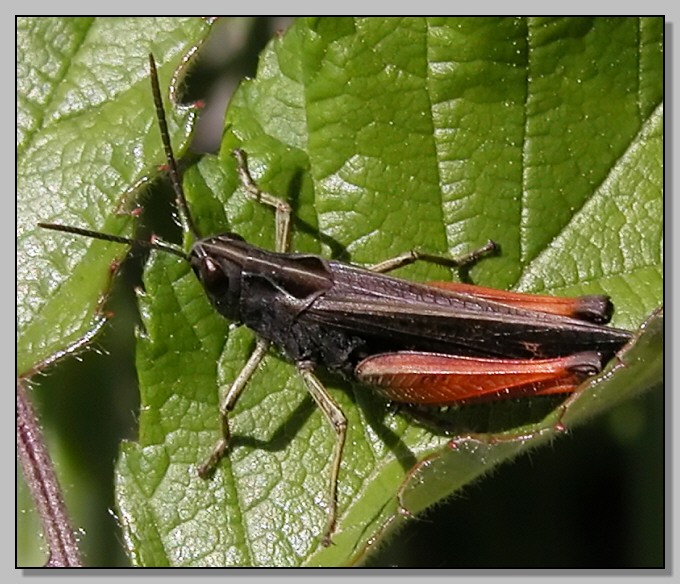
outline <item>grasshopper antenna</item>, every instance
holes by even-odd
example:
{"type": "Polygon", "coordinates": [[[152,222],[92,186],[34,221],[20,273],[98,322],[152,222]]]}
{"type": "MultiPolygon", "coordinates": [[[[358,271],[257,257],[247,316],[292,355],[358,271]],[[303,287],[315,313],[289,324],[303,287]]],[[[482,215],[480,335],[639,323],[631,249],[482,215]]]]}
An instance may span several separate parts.
{"type": "MultiPolygon", "coordinates": [[[[165,152],[168,170],[173,190],[176,196],[176,202],[182,223],[196,240],[200,239],[192,218],[179,177],[178,167],[171,146],[166,118],[160,88],[155,58],[150,53],[149,58],[152,91],[163,147],[165,152]]],[[[153,237],[150,241],[138,240],[76,227],[50,223],[38,223],[39,227],[52,230],[75,234],[95,239],[130,245],[138,245],[145,248],[165,251],[189,261],[189,257],[181,247],[153,237]]]]}
{"type": "Polygon", "coordinates": [[[155,59],[151,53],[149,54],[150,76],[153,96],[163,147],[165,152],[169,175],[173,190],[176,197],[176,202],[181,221],[196,240],[200,239],[199,235],[192,218],[179,176],[178,166],[172,150],[162,97],[159,82],[155,59]]]}
{"type": "Polygon", "coordinates": [[[139,240],[100,232],[76,227],[50,223],[38,223],[38,226],[42,228],[79,235],[95,239],[130,245],[137,245],[149,249],[154,249],[164,251],[177,256],[189,262],[189,257],[181,247],[164,241],[160,239],[153,238],[149,241],[145,240],[139,240]]]}

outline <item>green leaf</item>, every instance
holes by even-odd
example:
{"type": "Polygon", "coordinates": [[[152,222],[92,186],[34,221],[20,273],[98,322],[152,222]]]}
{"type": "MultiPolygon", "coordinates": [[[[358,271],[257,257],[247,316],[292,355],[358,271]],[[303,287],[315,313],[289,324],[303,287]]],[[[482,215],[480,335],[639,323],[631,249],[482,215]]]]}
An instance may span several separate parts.
{"type": "MultiPolygon", "coordinates": [[[[290,201],[295,211],[293,249],[365,263],[377,262],[412,248],[456,256],[492,239],[501,245],[502,255],[481,261],[470,273],[475,283],[520,290],[575,294],[606,291],[614,299],[616,325],[635,330],[662,301],[662,163],[663,149],[662,18],[470,19],[302,19],[264,51],[256,79],[243,83],[230,105],[225,138],[219,156],[205,158],[185,175],[185,185],[199,229],[204,235],[234,230],[254,244],[273,249],[273,213],[247,199],[239,187],[230,151],[238,145],[248,152],[255,179],[267,190],[290,201]]],[[[145,293],[140,296],[143,321],[137,360],[142,399],[138,442],[125,444],[118,464],[117,499],[128,551],[137,565],[337,565],[359,562],[400,520],[400,511],[416,512],[447,496],[501,462],[555,436],[600,411],[661,382],[662,359],[660,317],[654,317],[634,347],[567,401],[532,399],[459,408],[450,413],[450,424],[462,430],[452,438],[434,434],[389,409],[367,388],[320,374],[350,422],[339,485],[339,521],[333,547],[320,546],[334,433],[307,394],[293,366],[273,354],[256,373],[230,417],[233,440],[230,452],[211,481],[200,480],[195,473],[219,435],[218,400],[245,362],[254,344],[251,332],[234,330],[212,310],[189,268],[176,258],[153,255],[145,275],[145,293]]],[[[441,267],[414,264],[399,274],[418,280],[456,277],[441,267]]]]}
{"type": "MultiPolygon", "coordinates": [[[[126,253],[125,247],[39,229],[37,222],[54,222],[116,233],[131,233],[132,211],[144,188],[164,160],[149,83],[148,53],[152,52],[158,63],[172,137],[178,153],[185,151],[195,113],[168,98],[168,88],[176,92],[185,57],[205,36],[211,25],[201,18],[19,18],[17,24],[17,374],[37,382],[36,373],[46,370],[47,366],[91,343],[104,321],[103,304],[111,286],[112,264],[126,253]]],[[[53,428],[54,411],[40,411],[53,457],[73,515],[74,528],[87,530],[83,549],[92,552],[92,541],[102,534],[101,516],[91,522],[92,508],[99,503],[104,517],[111,502],[102,497],[91,468],[76,468],[91,452],[95,467],[105,454],[81,443],[74,446],[78,453],[74,456],[60,428],[53,428]]],[[[17,553],[21,565],[39,565],[43,541],[36,521],[23,528],[27,503],[19,503],[17,520],[24,544],[17,553]]],[[[89,420],[100,419],[81,401],[71,413],[72,423],[87,432],[89,420]]],[[[58,408],[71,403],[79,388],[68,386],[53,392],[59,396],[51,403],[58,408]]],[[[99,379],[89,379],[90,393],[101,399],[99,379]]],[[[38,403],[48,396],[38,385],[32,395],[38,403]]],[[[18,478],[19,501],[23,501],[23,481],[18,478]]],[[[46,386],[60,376],[52,375],[46,386]]]]}
{"type": "MultiPolygon", "coordinates": [[[[101,319],[102,298],[110,287],[112,262],[126,254],[122,246],[60,235],[36,227],[38,222],[55,222],[119,234],[130,233],[131,212],[143,186],[164,161],[150,89],[148,55],[152,51],[158,63],[162,87],[176,89],[177,79],[172,77],[189,49],[209,27],[202,19],[77,18],[26,18],[18,20],[17,116],[17,372],[23,375],[58,358],[98,328],[101,319]]],[[[185,149],[194,114],[186,108],[180,111],[169,110],[173,141],[179,153],[185,149]]]]}

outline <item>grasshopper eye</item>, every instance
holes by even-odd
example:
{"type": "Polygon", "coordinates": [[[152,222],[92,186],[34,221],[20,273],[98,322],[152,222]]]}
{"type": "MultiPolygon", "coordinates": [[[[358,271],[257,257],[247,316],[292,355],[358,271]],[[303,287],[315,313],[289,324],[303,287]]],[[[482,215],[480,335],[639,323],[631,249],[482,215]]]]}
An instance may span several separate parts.
{"type": "Polygon", "coordinates": [[[209,257],[204,257],[200,269],[200,278],[203,285],[210,295],[218,297],[229,293],[229,277],[218,263],[209,257]]]}
{"type": "Polygon", "coordinates": [[[229,320],[240,321],[241,317],[239,312],[241,287],[241,274],[239,266],[223,258],[215,258],[195,251],[190,258],[191,266],[202,285],[210,301],[218,312],[229,320]]]}

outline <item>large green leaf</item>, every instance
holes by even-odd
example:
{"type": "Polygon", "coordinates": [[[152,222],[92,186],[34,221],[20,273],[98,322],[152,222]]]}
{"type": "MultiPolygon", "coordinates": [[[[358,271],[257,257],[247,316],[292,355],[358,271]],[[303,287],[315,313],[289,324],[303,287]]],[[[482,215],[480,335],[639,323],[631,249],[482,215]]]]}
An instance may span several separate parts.
{"type": "MultiPolygon", "coordinates": [[[[285,35],[274,40],[262,56],[257,78],[242,85],[231,103],[224,142],[218,157],[206,157],[187,173],[185,183],[201,233],[235,230],[255,244],[273,248],[273,214],[248,200],[239,189],[230,150],[238,145],[248,151],[254,176],[268,190],[291,201],[296,215],[293,249],[370,264],[412,248],[456,256],[492,238],[501,244],[502,255],[482,261],[470,274],[476,283],[526,291],[564,293],[607,292],[617,307],[614,324],[635,330],[662,301],[662,158],[663,152],[662,19],[342,19],[299,20],[285,35]]],[[[661,329],[655,316],[636,347],[569,401],[529,400],[460,408],[450,413],[449,422],[461,432],[452,438],[434,434],[393,413],[369,389],[320,374],[349,419],[349,433],[340,477],[338,529],[330,549],[321,546],[329,465],[335,435],[309,397],[293,366],[273,355],[267,359],[245,391],[232,416],[233,448],[210,482],[197,478],[196,470],[219,435],[218,398],[246,361],[254,341],[248,330],[233,330],[212,310],[188,267],[174,257],[152,256],[140,301],[144,326],[137,357],[142,399],[138,442],[125,444],[118,465],[118,503],[129,554],[138,565],[335,565],[359,561],[371,548],[376,536],[398,523],[401,511],[417,512],[501,463],[661,381],[661,329]]],[[[444,279],[454,276],[439,266],[416,265],[403,270],[405,278],[444,279]]]]}
{"type": "MultiPolygon", "coordinates": [[[[35,373],[88,343],[103,323],[102,303],[110,288],[113,262],[126,254],[123,247],[38,229],[37,222],[55,222],[117,233],[130,232],[133,210],[143,187],[164,160],[149,83],[148,53],[152,52],[157,60],[166,101],[172,138],[179,154],[186,148],[194,114],[192,110],[178,108],[168,97],[168,88],[177,89],[180,65],[194,46],[203,41],[210,24],[201,18],[20,18],[17,23],[17,374],[36,381],[35,373]]],[[[58,457],[65,450],[58,431],[50,432],[50,410],[41,417],[51,441],[51,452],[61,460],[58,468],[62,484],[68,485],[66,499],[78,509],[75,526],[89,528],[84,547],[89,550],[102,518],[90,524],[79,512],[98,501],[105,517],[107,500],[99,498],[85,468],[76,476],[68,472],[74,459],[58,457]]],[[[27,539],[38,553],[19,551],[18,561],[25,565],[40,564],[39,533],[32,522],[27,539]]],[[[70,417],[79,427],[88,428],[88,421],[101,418],[86,411],[86,403],[78,402],[70,417]]],[[[52,405],[63,407],[78,390],[67,386],[52,405]]],[[[94,397],[102,384],[95,378],[88,380],[94,397]]],[[[87,451],[91,441],[75,446],[80,453],[87,451]]],[[[93,453],[94,465],[107,452],[93,453]]],[[[38,400],[46,396],[37,390],[32,395],[38,400]]],[[[104,408],[103,395],[98,406],[104,408]]]]}
{"type": "MultiPolygon", "coordinates": [[[[18,324],[17,371],[21,375],[49,361],[88,334],[100,316],[101,297],[109,286],[112,261],[126,253],[121,246],[49,233],[37,227],[38,222],[56,222],[120,234],[130,229],[131,212],[140,190],[164,159],[150,92],[148,56],[151,51],[157,59],[162,87],[177,86],[172,77],[190,48],[208,28],[202,19],[89,19],[27,18],[18,20],[17,101],[17,320],[18,324]]],[[[173,139],[179,152],[185,148],[193,113],[186,110],[170,114],[173,139]]]]}

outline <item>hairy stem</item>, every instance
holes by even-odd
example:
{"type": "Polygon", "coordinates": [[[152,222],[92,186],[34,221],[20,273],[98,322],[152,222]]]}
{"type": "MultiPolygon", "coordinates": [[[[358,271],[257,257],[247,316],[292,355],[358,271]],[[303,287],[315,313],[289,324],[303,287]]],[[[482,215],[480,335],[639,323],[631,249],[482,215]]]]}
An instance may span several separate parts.
{"type": "Polygon", "coordinates": [[[49,456],[37,418],[28,396],[24,382],[18,379],[16,390],[17,441],[18,455],[22,466],[25,479],[34,501],[40,517],[44,536],[48,545],[48,559],[45,566],[52,567],[82,567],[80,552],[73,532],[52,462],[49,456]]]}

